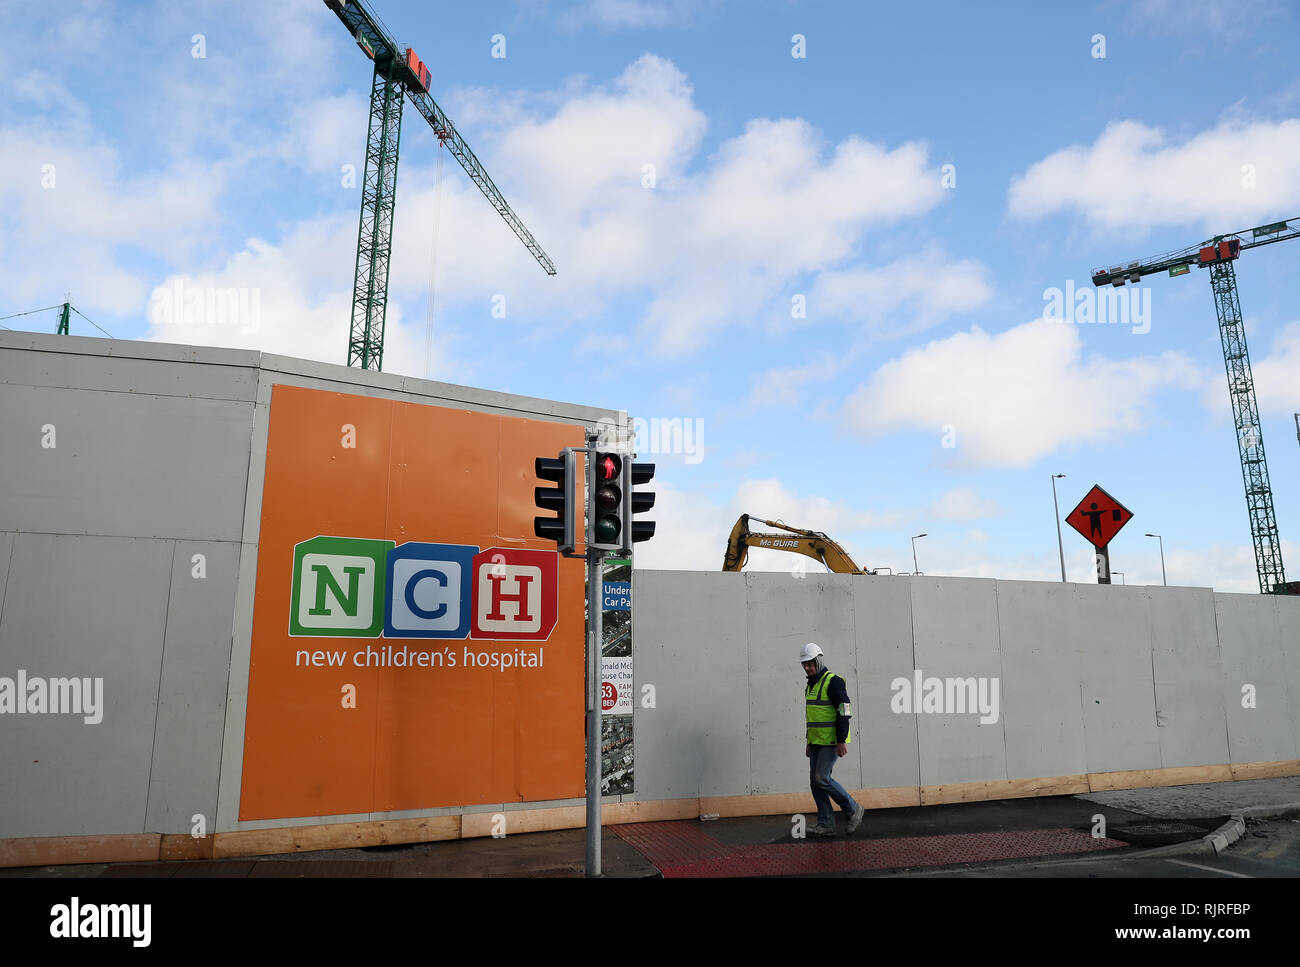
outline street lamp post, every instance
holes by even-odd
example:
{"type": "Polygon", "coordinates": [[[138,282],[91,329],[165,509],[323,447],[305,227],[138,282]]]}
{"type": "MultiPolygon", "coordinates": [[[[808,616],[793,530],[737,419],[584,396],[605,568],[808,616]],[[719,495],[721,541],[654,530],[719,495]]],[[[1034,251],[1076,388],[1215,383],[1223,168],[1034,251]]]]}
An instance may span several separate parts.
{"type": "MultiPolygon", "coordinates": [[[[1111,571],[1112,575],[1118,575],[1123,579],[1125,576],[1125,572],[1117,571],[1111,571]]],[[[1120,584],[1126,584],[1126,580],[1122,580],[1120,584]]]]}
{"type": "Polygon", "coordinates": [[[914,560],[914,574],[920,574],[917,563],[915,541],[919,538],[927,536],[926,532],[911,537],[914,560]]]}
{"type": "Polygon", "coordinates": [[[1066,582],[1066,576],[1063,552],[1063,544],[1061,534],[1059,507],[1055,485],[1055,479],[1067,476],[1063,474],[1054,474],[1052,477],[1052,484],[1056,522],[1056,526],[1058,533],[1058,550],[1060,555],[1061,577],[1062,583],[1066,582]]]}
{"type": "Polygon", "coordinates": [[[1163,554],[1163,541],[1161,535],[1148,533],[1144,536],[1157,538],[1159,540],[1162,571],[1162,584],[1167,587],[1167,582],[1165,570],[1165,564],[1163,554]]]}

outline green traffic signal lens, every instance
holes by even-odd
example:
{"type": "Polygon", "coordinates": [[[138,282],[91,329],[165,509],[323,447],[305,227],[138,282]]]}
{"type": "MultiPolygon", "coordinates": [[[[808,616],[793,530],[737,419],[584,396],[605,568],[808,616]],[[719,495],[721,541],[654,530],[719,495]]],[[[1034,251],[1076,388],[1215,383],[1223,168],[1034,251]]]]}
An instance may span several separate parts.
{"type": "Polygon", "coordinates": [[[607,516],[598,518],[595,528],[595,535],[598,543],[607,544],[616,542],[621,528],[617,518],[607,516]]]}

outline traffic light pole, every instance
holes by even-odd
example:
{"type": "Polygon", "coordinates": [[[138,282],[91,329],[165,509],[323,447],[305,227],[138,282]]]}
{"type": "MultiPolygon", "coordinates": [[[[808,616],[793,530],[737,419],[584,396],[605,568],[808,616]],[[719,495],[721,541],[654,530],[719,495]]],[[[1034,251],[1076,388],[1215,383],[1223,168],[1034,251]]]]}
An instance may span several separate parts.
{"type": "Polygon", "coordinates": [[[587,686],[586,787],[587,791],[586,812],[586,876],[591,877],[601,876],[601,733],[602,709],[601,705],[602,565],[603,551],[589,550],[587,557],[587,613],[587,686]]]}
{"type": "Polygon", "coordinates": [[[556,542],[559,554],[568,558],[585,557],[587,566],[586,681],[586,876],[601,876],[601,791],[602,769],[601,743],[603,706],[602,644],[603,566],[606,553],[632,554],[633,544],[654,537],[655,522],[634,520],[634,515],[651,509],[656,499],[653,493],[635,493],[634,486],[650,482],[656,472],[654,463],[635,463],[636,453],[599,452],[600,434],[588,427],[585,447],[565,447],[558,458],[538,457],[534,463],[537,478],[559,484],[558,488],[535,488],[534,501],[539,509],[559,512],[558,517],[534,517],[535,536],[556,542]],[[573,493],[576,475],[576,454],[585,453],[586,485],[581,498],[573,493]],[[578,530],[585,509],[585,554],[576,553],[578,530]]]}
{"type": "MultiPolygon", "coordinates": [[[[589,547],[587,551],[587,646],[586,707],[586,877],[601,876],[601,758],[600,749],[602,708],[601,703],[602,567],[603,552],[589,547]]],[[[586,461],[587,493],[594,494],[596,481],[595,453],[599,437],[589,432],[587,439],[588,457],[586,461]]],[[[594,520],[596,508],[593,502],[588,512],[594,520]]]]}

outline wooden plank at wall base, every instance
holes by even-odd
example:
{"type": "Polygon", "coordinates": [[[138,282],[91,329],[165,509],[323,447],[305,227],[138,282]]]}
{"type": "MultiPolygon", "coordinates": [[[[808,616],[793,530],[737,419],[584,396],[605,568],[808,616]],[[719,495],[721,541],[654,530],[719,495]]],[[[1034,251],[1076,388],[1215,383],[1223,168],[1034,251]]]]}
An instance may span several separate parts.
{"type": "Polygon", "coordinates": [[[160,833],[25,838],[0,840],[0,867],[15,867],[120,862],[157,861],[160,849],[160,833]]]}
{"type": "Polygon", "coordinates": [[[394,820],[383,820],[377,822],[381,836],[381,843],[386,844],[414,843],[454,839],[462,837],[462,817],[457,815],[394,820]]]}
{"type": "MultiPolygon", "coordinates": [[[[504,816],[504,833],[508,835],[561,829],[584,828],[586,824],[585,805],[464,814],[460,835],[464,838],[492,836],[494,817],[504,816]]],[[[601,818],[603,826],[640,822],[696,819],[700,813],[699,800],[691,799],[636,802],[602,803],[601,818]]]]}
{"type": "Polygon", "coordinates": [[[602,806],[602,822],[606,824],[620,824],[642,822],[682,820],[696,818],[704,811],[701,807],[702,799],[686,799],[663,800],[640,802],[624,802],[602,806]]]}
{"type": "Polygon", "coordinates": [[[566,806],[527,810],[519,810],[469,813],[462,816],[461,831],[462,838],[476,838],[493,835],[494,817],[504,817],[504,829],[498,831],[508,834],[575,828],[585,826],[585,806],[566,806]]]}
{"type": "Polygon", "coordinates": [[[1283,760],[1277,761],[1231,764],[1232,780],[1243,780],[1300,776],[1300,760],[1283,760]]]}
{"type": "Polygon", "coordinates": [[[960,783],[924,786],[920,788],[920,798],[923,805],[1045,796],[1074,795],[1089,792],[1088,778],[1084,775],[960,783]]]}
{"type": "Polygon", "coordinates": [[[363,822],[275,828],[217,833],[213,854],[215,858],[284,853],[381,845],[384,841],[378,822],[363,822]]]}
{"type": "Polygon", "coordinates": [[[700,799],[700,814],[717,814],[723,818],[744,816],[777,815],[816,812],[816,806],[810,792],[724,797],[705,797],[700,799]]]}
{"type": "Polygon", "coordinates": [[[166,861],[212,859],[215,839],[214,835],[210,834],[198,838],[185,834],[162,834],[158,859],[166,861]]]}
{"type": "Polygon", "coordinates": [[[1094,792],[1127,789],[1231,781],[1232,775],[1230,766],[1225,764],[1207,766],[1175,767],[1088,774],[1089,789],[1094,792]]]}

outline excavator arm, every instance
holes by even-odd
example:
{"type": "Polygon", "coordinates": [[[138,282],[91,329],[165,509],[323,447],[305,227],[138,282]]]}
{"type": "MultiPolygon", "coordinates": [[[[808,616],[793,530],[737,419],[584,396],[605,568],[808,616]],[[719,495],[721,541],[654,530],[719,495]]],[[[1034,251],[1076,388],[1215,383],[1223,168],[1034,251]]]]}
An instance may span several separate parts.
{"type": "Polygon", "coordinates": [[[875,573],[860,569],[840,545],[823,533],[791,527],[781,522],[752,518],[767,526],[778,528],[786,533],[758,533],[750,530],[751,515],[742,514],[734,526],[729,538],[722,571],[741,571],[747,559],[749,546],[792,552],[807,556],[822,563],[833,573],[864,574],[875,573]]]}

